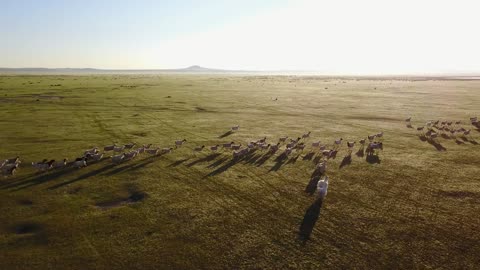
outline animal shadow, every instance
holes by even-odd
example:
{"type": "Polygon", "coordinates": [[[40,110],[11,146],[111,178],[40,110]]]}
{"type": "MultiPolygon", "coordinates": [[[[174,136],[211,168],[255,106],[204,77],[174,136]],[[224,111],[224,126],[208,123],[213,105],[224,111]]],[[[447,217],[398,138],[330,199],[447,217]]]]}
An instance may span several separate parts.
{"type": "Polygon", "coordinates": [[[218,138],[224,138],[229,136],[233,134],[234,132],[230,130],[230,131],[227,132],[219,136],[218,138]]]}
{"type": "Polygon", "coordinates": [[[321,176],[317,175],[311,178],[305,189],[305,192],[310,195],[313,195],[315,192],[317,188],[317,185],[319,181],[321,176]]]}
{"type": "Polygon", "coordinates": [[[255,162],[256,166],[258,167],[262,165],[269,159],[273,156],[273,153],[269,152],[269,153],[264,154],[260,159],[255,162]]]}
{"type": "Polygon", "coordinates": [[[305,161],[305,160],[309,160],[309,161],[313,159],[311,158],[313,158],[315,154],[314,152],[311,152],[307,154],[301,159],[305,161]]]}
{"type": "Polygon", "coordinates": [[[366,156],[366,161],[371,164],[380,164],[381,162],[381,161],[378,155],[372,154],[366,156]]]}
{"type": "Polygon", "coordinates": [[[364,148],[363,147],[359,149],[355,154],[357,157],[364,157],[364,148]]]}
{"type": "Polygon", "coordinates": [[[300,154],[291,158],[287,161],[287,164],[292,164],[296,163],[296,162],[300,156],[300,154]]]}
{"type": "Polygon", "coordinates": [[[321,155],[317,155],[313,160],[314,165],[315,164],[318,164],[320,161],[322,157],[321,155]]]}
{"type": "Polygon", "coordinates": [[[42,184],[62,177],[74,171],[77,168],[70,167],[60,169],[49,173],[45,173],[39,174],[36,173],[31,175],[24,178],[18,179],[19,180],[2,186],[2,189],[15,188],[18,190],[24,189],[33,186],[42,184]]]}
{"type": "Polygon", "coordinates": [[[342,161],[339,167],[340,169],[346,166],[351,164],[352,163],[352,159],[351,155],[347,155],[349,156],[345,156],[342,161]]]}
{"type": "Polygon", "coordinates": [[[439,151],[445,151],[447,150],[444,146],[439,143],[435,141],[430,139],[431,140],[427,140],[427,142],[433,146],[439,151]]]}
{"type": "Polygon", "coordinates": [[[245,164],[255,164],[261,157],[261,155],[259,154],[257,155],[248,155],[247,158],[244,159],[245,164]]]}
{"type": "Polygon", "coordinates": [[[221,155],[220,153],[214,153],[205,157],[197,159],[197,160],[191,162],[186,165],[187,167],[191,167],[199,163],[208,162],[212,161],[217,158],[217,157],[221,155]]]}
{"type": "Polygon", "coordinates": [[[319,217],[321,208],[322,206],[322,199],[318,198],[307,210],[300,226],[299,233],[299,237],[301,241],[305,244],[307,240],[309,240],[314,227],[319,217]]]}
{"type": "Polygon", "coordinates": [[[444,134],[441,134],[441,137],[445,139],[449,139],[447,140],[451,139],[448,135],[444,134]]]}
{"type": "Polygon", "coordinates": [[[240,159],[232,159],[232,160],[225,164],[219,167],[205,176],[204,178],[210,177],[221,174],[222,173],[226,171],[233,166],[239,162],[240,162],[240,159]]]}
{"type": "Polygon", "coordinates": [[[274,171],[278,171],[281,167],[281,166],[285,164],[285,162],[288,158],[288,157],[285,153],[281,153],[275,160],[275,164],[269,171],[269,172],[274,171]]]}
{"type": "Polygon", "coordinates": [[[227,158],[222,158],[207,166],[207,168],[213,168],[217,167],[227,160],[227,158]]]}
{"type": "Polygon", "coordinates": [[[105,166],[95,170],[87,172],[71,180],[57,184],[48,188],[48,189],[52,190],[53,189],[57,189],[64,186],[71,184],[78,181],[84,180],[113,168],[117,165],[115,164],[109,164],[105,166]]]}
{"type": "Polygon", "coordinates": [[[329,155],[328,159],[336,159],[337,153],[338,155],[338,150],[334,150],[330,156],[329,155]]]}
{"type": "Polygon", "coordinates": [[[187,159],[181,159],[174,162],[168,165],[167,167],[176,167],[189,160],[189,158],[185,158],[187,159]]]}

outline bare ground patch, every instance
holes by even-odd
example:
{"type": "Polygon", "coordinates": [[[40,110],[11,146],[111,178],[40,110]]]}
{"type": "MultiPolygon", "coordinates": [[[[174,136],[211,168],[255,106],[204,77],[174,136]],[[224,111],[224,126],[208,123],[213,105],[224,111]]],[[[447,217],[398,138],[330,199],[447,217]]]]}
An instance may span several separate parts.
{"type": "Polygon", "coordinates": [[[95,204],[95,206],[101,209],[105,210],[107,209],[119,207],[123,205],[136,203],[142,201],[148,197],[147,193],[139,191],[134,191],[127,197],[115,199],[110,201],[102,202],[95,204]]]}
{"type": "Polygon", "coordinates": [[[377,116],[348,116],[345,118],[350,119],[359,120],[376,121],[399,121],[399,119],[389,117],[377,116]]]}
{"type": "Polygon", "coordinates": [[[24,222],[15,225],[11,227],[11,231],[16,234],[30,234],[37,233],[43,230],[43,226],[41,224],[33,222],[24,222]]]}
{"type": "Polygon", "coordinates": [[[477,192],[463,191],[441,191],[438,193],[442,196],[460,199],[469,198],[480,198],[480,194],[476,193],[477,192]]]}

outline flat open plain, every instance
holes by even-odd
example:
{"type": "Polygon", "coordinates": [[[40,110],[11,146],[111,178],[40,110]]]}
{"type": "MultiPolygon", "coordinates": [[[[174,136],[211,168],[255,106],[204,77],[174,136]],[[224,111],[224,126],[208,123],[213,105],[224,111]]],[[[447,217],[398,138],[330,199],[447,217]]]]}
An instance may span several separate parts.
{"type": "Polygon", "coordinates": [[[296,268],[311,269],[355,268],[362,269],[474,269],[480,264],[480,131],[469,124],[469,117],[480,116],[480,80],[453,80],[363,79],[281,76],[131,75],[52,76],[0,76],[0,160],[20,156],[22,163],[15,176],[0,179],[0,269],[224,269],[253,268],[276,269],[296,268]],[[384,148],[374,161],[353,154],[350,160],[344,157],[347,151],[344,143],[336,158],[328,161],[329,191],[322,203],[317,222],[316,196],[305,192],[318,159],[309,146],[283,160],[258,150],[235,162],[230,151],[211,152],[207,147],[232,141],[243,144],[266,137],[274,145],[282,135],[295,138],[308,131],[312,132],[307,144],[318,140],[331,146],[335,139],[358,140],[382,131],[384,148]],[[169,154],[154,157],[144,154],[130,161],[115,165],[107,158],[81,169],[67,168],[38,174],[29,163],[47,159],[74,159],[91,147],[132,142],[167,147],[182,139],[188,140],[185,145],[169,154]],[[427,120],[462,120],[462,126],[472,130],[471,137],[463,139],[439,138],[437,145],[421,140],[415,128],[407,128],[404,119],[411,116],[413,127],[424,125],[427,120]],[[302,241],[299,236],[301,222],[314,226],[308,241],[302,241]],[[207,146],[203,153],[194,154],[192,148],[203,145],[207,146]],[[241,126],[236,133],[227,132],[236,124],[241,126]]]}

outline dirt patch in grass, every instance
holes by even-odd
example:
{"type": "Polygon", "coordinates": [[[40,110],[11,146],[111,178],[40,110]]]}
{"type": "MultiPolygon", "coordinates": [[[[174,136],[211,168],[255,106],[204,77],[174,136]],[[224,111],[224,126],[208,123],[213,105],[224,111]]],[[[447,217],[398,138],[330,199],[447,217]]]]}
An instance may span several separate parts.
{"type": "Polygon", "coordinates": [[[358,120],[377,121],[399,121],[399,119],[389,117],[375,116],[350,116],[346,117],[349,119],[358,120]]]}
{"type": "Polygon", "coordinates": [[[442,196],[448,197],[461,199],[468,198],[480,198],[480,194],[474,192],[466,191],[441,191],[438,193],[442,196]]]}
{"type": "Polygon", "coordinates": [[[28,206],[33,205],[33,201],[32,201],[29,199],[21,199],[17,201],[19,202],[18,203],[21,205],[28,206]]]}
{"type": "Polygon", "coordinates": [[[62,96],[45,95],[40,95],[39,97],[38,95],[38,98],[47,99],[57,100],[61,100],[65,98],[62,96]]]}
{"type": "Polygon", "coordinates": [[[131,193],[128,197],[124,198],[119,198],[114,200],[98,203],[95,206],[101,209],[108,209],[123,206],[121,205],[131,204],[135,203],[140,202],[147,198],[148,195],[144,192],[138,191],[134,191],[136,192],[131,192],[131,193]]]}
{"type": "Polygon", "coordinates": [[[79,193],[82,189],[81,187],[77,187],[70,189],[66,191],[67,194],[74,195],[79,193]]]}
{"type": "Polygon", "coordinates": [[[9,102],[14,102],[15,100],[27,98],[42,99],[57,100],[61,100],[65,98],[64,96],[53,95],[37,94],[30,94],[28,95],[21,95],[17,96],[7,97],[0,98],[0,101],[9,102]]]}
{"type": "Polygon", "coordinates": [[[12,98],[8,97],[3,97],[1,98],[0,99],[0,103],[13,103],[16,101],[12,98]]]}
{"type": "Polygon", "coordinates": [[[34,94],[30,95],[23,95],[18,97],[23,97],[27,98],[31,97],[34,98],[43,99],[60,100],[66,98],[63,96],[56,95],[40,94],[34,94]]]}
{"type": "Polygon", "coordinates": [[[131,134],[138,137],[146,137],[148,135],[147,132],[132,132],[131,134]]]}
{"type": "Polygon", "coordinates": [[[37,223],[31,222],[23,222],[25,223],[20,223],[16,225],[14,225],[11,229],[12,232],[16,234],[28,234],[37,233],[43,230],[43,226],[37,223]]]}

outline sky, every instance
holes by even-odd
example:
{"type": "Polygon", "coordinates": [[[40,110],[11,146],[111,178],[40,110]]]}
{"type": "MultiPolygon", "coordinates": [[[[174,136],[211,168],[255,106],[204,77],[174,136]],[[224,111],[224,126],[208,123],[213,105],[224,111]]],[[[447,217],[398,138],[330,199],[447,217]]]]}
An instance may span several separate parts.
{"type": "Polygon", "coordinates": [[[221,69],[248,70],[288,70],[315,71],[326,74],[383,74],[480,73],[480,15],[480,1],[474,0],[264,0],[230,0],[178,0],[174,1],[148,0],[0,0],[0,67],[94,68],[111,69],[148,69],[181,68],[193,65],[221,69]]]}

